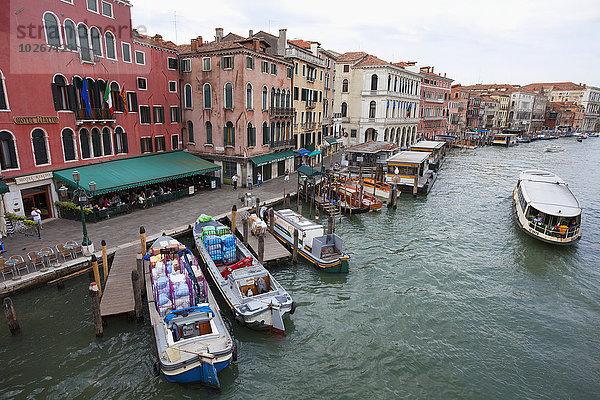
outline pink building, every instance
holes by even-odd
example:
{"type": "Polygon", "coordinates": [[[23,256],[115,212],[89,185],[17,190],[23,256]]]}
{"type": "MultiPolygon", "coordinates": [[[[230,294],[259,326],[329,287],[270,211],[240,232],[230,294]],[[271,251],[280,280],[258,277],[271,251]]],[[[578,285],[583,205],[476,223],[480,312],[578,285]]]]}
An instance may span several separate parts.
{"type": "Polygon", "coordinates": [[[222,167],[222,179],[227,183],[236,172],[244,186],[250,175],[256,184],[258,173],[265,180],[284,174],[286,169],[293,170],[294,146],[292,131],[293,112],[291,95],[292,83],[292,64],[281,57],[267,54],[268,43],[263,39],[254,37],[247,39],[230,33],[224,37],[222,29],[216,28],[216,41],[207,43],[200,37],[191,41],[191,45],[180,47],[180,58],[182,74],[184,130],[186,134],[187,148],[222,167]]]}
{"type": "Polygon", "coordinates": [[[163,42],[159,36],[152,38],[136,34],[131,28],[131,3],[121,0],[61,0],[24,0],[7,2],[8,9],[0,16],[0,144],[2,164],[2,180],[7,184],[10,191],[4,195],[4,205],[8,212],[28,215],[33,206],[40,208],[44,218],[57,216],[53,203],[58,199],[52,171],[135,156],[148,152],[166,151],[180,148],[180,121],[177,55],[172,44],[163,42]],[[112,114],[104,97],[107,86],[113,106],[112,114]],[[86,101],[89,97],[89,111],[86,101]]]}
{"type": "Polygon", "coordinates": [[[421,120],[419,126],[419,133],[421,137],[425,137],[429,139],[434,139],[438,135],[443,135],[447,134],[449,116],[448,107],[451,91],[451,84],[453,80],[444,76],[434,73],[434,67],[420,67],[421,78],[421,91],[420,114],[421,120]]]}

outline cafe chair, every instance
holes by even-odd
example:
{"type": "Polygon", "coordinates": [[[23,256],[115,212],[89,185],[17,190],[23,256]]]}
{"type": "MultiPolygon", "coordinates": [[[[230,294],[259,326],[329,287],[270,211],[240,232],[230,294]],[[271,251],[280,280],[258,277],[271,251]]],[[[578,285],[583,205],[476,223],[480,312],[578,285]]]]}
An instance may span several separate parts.
{"type": "Polygon", "coordinates": [[[66,261],[66,257],[70,257],[72,260],[74,257],[74,256],[70,249],[64,247],[64,244],[60,243],[56,245],[56,247],[57,253],[62,257],[64,261],[66,261]]]}
{"type": "Polygon", "coordinates": [[[71,251],[75,259],[76,256],[77,258],[77,254],[81,254],[82,257],[83,255],[83,251],[82,246],[77,243],[76,241],[70,241],[72,240],[68,241],[67,240],[66,244],[71,244],[74,246],[71,251]]]}
{"type": "Polygon", "coordinates": [[[6,280],[5,275],[9,274],[10,273],[12,277],[14,277],[14,273],[12,267],[5,265],[5,259],[1,257],[0,258],[0,272],[2,275],[4,280],[6,280]]]}
{"type": "Polygon", "coordinates": [[[28,258],[30,263],[37,272],[37,270],[36,265],[40,265],[43,269],[44,263],[43,258],[38,255],[36,251],[32,251],[26,254],[28,258]]]}
{"type": "Polygon", "coordinates": [[[18,255],[14,255],[10,257],[11,260],[15,260],[18,262],[17,263],[14,268],[15,268],[18,274],[21,275],[21,271],[26,270],[27,270],[27,273],[30,273],[29,268],[22,256],[18,255]]]}
{"type": "Polygon", "coordinates": [[[52,248],[45,247],[40,250],[51,253],[45,257],[48,263],[48,266],[53,265],[51,264],[59,265],[58,258],[55,252],[52,248]]]}

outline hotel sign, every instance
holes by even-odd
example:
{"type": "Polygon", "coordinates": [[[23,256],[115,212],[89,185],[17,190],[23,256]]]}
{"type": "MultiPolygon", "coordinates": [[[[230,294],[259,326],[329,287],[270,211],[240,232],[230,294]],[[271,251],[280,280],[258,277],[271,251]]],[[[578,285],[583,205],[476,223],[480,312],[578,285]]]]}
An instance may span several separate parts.
{"type": "Polygon", "coordinates": [[[44,173],[43,173],[15,178],[15,183],[19,185],[29,183],[31,183],[48,179],[50,179],[54,176],[52,172],[46,172],[44,173]]]}
{"type": "Polygon", "coordinates": [[[55,116],[34,116],[32,117],[13,117],[14,124],[20,125],[43,124],[59,124],[59,118],[55,116]]]}

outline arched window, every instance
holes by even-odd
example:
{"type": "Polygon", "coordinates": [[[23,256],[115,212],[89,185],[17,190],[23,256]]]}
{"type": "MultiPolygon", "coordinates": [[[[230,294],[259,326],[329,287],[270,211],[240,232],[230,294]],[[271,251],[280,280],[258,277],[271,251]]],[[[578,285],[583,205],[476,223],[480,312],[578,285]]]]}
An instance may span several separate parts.
{"type": "Polygon", "coordinates": [[[15,142],[13,136],[10,132],[6,131],[0,131],[0,155],[1,169],[3,170],[14,169],[18,168],[18,164],[16,155],[15,142]]]}
{"type": "Polygon", "coordinates": [[[291,108],[291,91],[288,90],[287,93],[286,107],[289,108],[291,108]]]}
{"type": "Polygon", "coordinates": [[[266,122],[263,122],[262,129],[262,139],[263,137],[262,144],[264,145],[268,145],[269,143],[269,128],[266,122]]]}
{"type": "Polygon", "coordinates": [[[272,144],[275,140],[275,123],[273,122],[271,122],[270,131],[270,141],[272,144]]]}
{"type": "Polygon", "coordinates": [[[99,29],[95,27],[91,27],[90,30],[91,44],[94,55],[101,57],[103,56],[101,42],[101,35],[99,29]]]}
{"type": "Polygon", "coordinates": [[[97,128],[93,128],[92,131],[92,135],[91,139],[92,143],[93,157],[99,157],[103,155],[102,152],[102,146],[101,141],[100,130],[97,128]]]}
{"type": "Polygon", "coordinates": [[[67,83],[65,79],[62,75],[56,75],[52,84],[51,87],[54,102],[55,110],[68,110],[67,83]]]}
{"type": "Polygon", "coordinates": [[[275,107],[278,108],[280,107],[281,103],[280,99],[281,97],[281,93],[280,89],[277,89],[275,97],[275,107]]]}
{"type": "Polygon", "coordinates": [[[271,90],[271,100],[270,105],[272,110],[275,106],[275,90],[273,87],[271,90]]]}
{"type": "Polygon", "coordinates": [[[377,74],[373,74],[371,78],[371,90],[377,90],[378,86],[378,76],[377,74]]]}
{"type": "Polygon", "coordinates": [[[375,118],[376,110],[376,103],[375,101],[371,101],[370,103],[369,112],[369,118],[375,118]]]}
{"type": "Polygon", "coordinates": [[[61,47],[62,43],[61,33],[57,17],[53,14],[49,12],[46,12],[43,17],[44,23],[44,27],[46,36],[47,44],[53,47],[61,47]]]}
{"type": "Polygon", "coordinates": [[[281,127],[280,122],[277,122],[276,125],[275,141],[278,143],[280,142],[281,138],[281,127]]]}
{"type": "Polygon", "coordinates": [[[111,137],[111,133],[109,128],[105,127],[102,131],[102,137],[103,151],[104,155],[112,155],[112,148],[111,143],[112,145],[111,137]]]}
{"type": "Polygon", "coordinates": [[[84,24],[80,23],[78,26],[78,32],[79,44],[80,52],[82,60],[87,61],[91,61],[90,46],[88,36],[88,29],[84,24]]]}
{"type": "MultiPolygon", "coordinates": [[[[203,87],[204,107],[204,109],[211,109],[212,107],[212,89],[210,84],[206,83],[205,83],[203,87]]],[[[191,85],[187,84],[189,85],[186,85],[186,93],[187,91],[187,86],[189,86],[190,93],[189,95],[191,99],[191,85]]],[[[191,108],[191,105],[188,107],[191,108]]]]}
{"type": "Polygon", "coordinates": [[[76,28],[74,22],[70,20],[65,20],[64,25],[66,44],[67,49],[74,51],[78,50],[77,49],[77,37],[76,28]]]}
{"type": "Polygon", "coordinates": [[[62,131],[62,140],[64,157],[65,161],[71,161],[76,160],[74,134],[72,130],[67,128],[62,131]]]}
{"type": "Polygon", "coordinates": [[[228,82],[228,83],[225,84],[225,108],[228,109],[233,109],[233,89],[232,84],[228,82]]]}
{"type": "Polygon", "coordinates": [[[116,55],[115,42],[115,38],[113,34],[111,32],[107,31],[105,34],[105,42],[106,54],[107,58],[115,60],[117,59],[116,55]]]}
{"type": "Polygon", "coordinates": [[[348,79],[344,79],[342,85],[342,91],[343,93],[347,93],[348,91],[348,79]]]}
{"type": "Polygon", "coordinates": [[[249,82],[246,87],[246,108],[249,110],[253,109],[253,101],[252,96],[253,98],[253,91],[252,86],[249,82]]]}
{"type": "Polygon", "coordinates": [[[212,144],[212,126],[211,122],[206,122],[206,143],[208,144],[212,144]]]}
{"type": "Polygon", "coordinates": [[[343,117],[347,117],[347,104],[346,102],[342,102],[341,107],[341,116],[343,117]]]}
{"type": "Polygon", "coordinates": [[[43,130],[38,128],[33,130],[32,134],[32,138],[34,151],[35,165],[44,165],[49,163],[46,140],[45,134],[43,130]]]}
{"type": "Polygon", "coordinates": [[[193,143],[194,141],[194,136],[193,123],[192,121],[188,121],[188,141],[193,143]]]}
{"type": "Polygon", "coordinates": [[[128,152],[127,135],[120,126],[115,129],[114,138],[114,142],[115,154],[129,153],[128,152]]]}
{"type": "Polygon", "coordinates": [[[253,126],[251,122],[249,122],[247,128],[247,137],[248,147],[254,147],[256,144],[256,130],[253,126]]]}
{"type": "Polygon", "coordinates": [[[116,82],[112,82],[110,85],[110,89],[112,98],[113,106],[113,111],[117,111],[122,112],[124,111],[124,104],[123,100],[120,95],[120,91],[119,84],[116,82]]]}
{"type": "Polygon", "coordinates": [[[193,105],[192,100],[192,88],[190,84],[186,84],[184,87],[184,105],[186,109],[191,109],[193,105]]]}
{"type": "Polygon", "coordinates": [[[90,140],[89,131],[85,128],[80,130],[79,135],[80,141],[81,157],[82,159],[86,159],[91,157],[90,152],[90,140]]]}
{"type": "Polygon", "coordinates": [[[391,88],[391,75],[388,75],[388,81],[387,90],[389,91],[391,88]]]}
{"type": "Polygon", "coordinates": [[[397,90],[397,87],[398,79],[397,76],[394,81],[394,92],[398,91],[397,90]]]}
{"type": "Polygon", "coordinates": [[[266,86],[264,86],[262,92],[262,110],[268,110],[268,90],[266,86]]]}
{"type": "Polygon", "coordinates": [[[224,129],[224,145],[227,146],[235,146],[235,129],[232,122],[228,121],[225,126],[224,129]]]}
{"type": "Polygon", "coordinates": [[[1,70],[0,73],[0,110],[8,110],[9,108],[8,99],[6,91],[5,78],[1,70]]]}

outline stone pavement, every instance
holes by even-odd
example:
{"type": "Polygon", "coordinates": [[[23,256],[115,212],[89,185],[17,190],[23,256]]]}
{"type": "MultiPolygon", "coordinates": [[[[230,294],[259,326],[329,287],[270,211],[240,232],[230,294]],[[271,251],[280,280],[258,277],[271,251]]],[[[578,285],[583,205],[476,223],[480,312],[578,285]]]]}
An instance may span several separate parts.
{"type": "MultiPolygon", "coordinates": [[[[197,217],[203,213],[211,216],[228,213],[234,204],[239,208],[243,205],[239,199],[248,189],[239,187],[236,192],[231,185],[224,185],[219,189],[202,191],[191,197],[154,206],[148,209],[134,211],[130,214],[120,215],[100,222],[87,224],[88,236],[95,246],[95,251],[101,250],[101,241],[105,239],[108,249],[138,240],[140,226],[144,226],[148,237],[159,234],[163,231],[170,231],[182,226],[193,224],[197,217]]],[[[12,235],[4,239],[4,243],[6,251],[2,256],[7,258],[15,254],[19,254],[26,258],[26,252],[35,251],[43,247],[53,247],[58,243],[63,243],[68,240],[82,241],[82,227],[81,222],[62,219],[55,219],[46,222],[41,232],[41,239],[34,237],[26,237],[21,234],[12,235]]],[[[259,188],[254,187],[250,193],[264,201],[283,196],[284,185],[283,177],[278,177],[266,182],[259,188]]],[[[285,186],[285,193],[295,193],[297,189],[297,173],[291,173],[290,180],[285,186]]]]}

